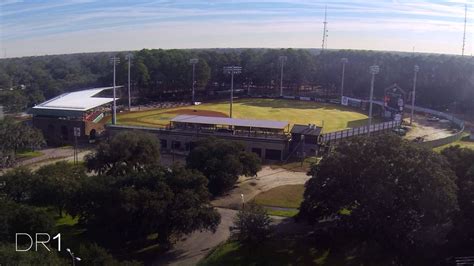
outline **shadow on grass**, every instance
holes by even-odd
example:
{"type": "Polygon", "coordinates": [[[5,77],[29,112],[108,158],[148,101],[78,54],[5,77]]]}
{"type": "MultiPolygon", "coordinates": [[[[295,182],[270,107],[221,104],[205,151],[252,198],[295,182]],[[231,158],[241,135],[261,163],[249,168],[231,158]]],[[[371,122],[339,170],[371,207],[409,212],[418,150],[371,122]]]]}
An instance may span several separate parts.
{"type": "Polygon", "coordinates": [[[63,217],[56,216],[56,231],[61,233],[61,240],[63,249],[69,248],[76,253],[80,257],[79,251],[81,245],[86,245],[96,243],[103,247],[117,259],[122,260],[133,260],[144,261],[146,262],[156,258],[158,254],[166,252],[157,244],[156,235],[150,235],[147,239],[127,242],[119,241],[110,236],[102,234],[99,232],[88,232],[83,226],[78,223],[78,219],[65,214],[63,217]]]}
{"type": "Polygon", "coordinates": [[[235,240],[230,240],[222,244],[209,253],[207,257],[198,264],[202,266],[227,265],[389,265],[391,256],[381,251],[377,245],[353,240],[349,239],[344,236],[335,237],[323,232],[315,232],[314,228],[298,223],[294,223],[292,219],[286,219],[275,227],[275,232],[271,238],[255,246],[251,247],[245,246],[235,240]]]}

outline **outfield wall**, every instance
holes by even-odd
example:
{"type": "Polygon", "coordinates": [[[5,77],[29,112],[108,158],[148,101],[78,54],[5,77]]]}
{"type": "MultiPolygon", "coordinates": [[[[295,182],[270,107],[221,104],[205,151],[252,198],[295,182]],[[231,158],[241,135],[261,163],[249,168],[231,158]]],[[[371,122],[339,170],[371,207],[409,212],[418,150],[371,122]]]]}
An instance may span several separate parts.
{"type": "MultiPolygon", "coordinates": [[[[369,133],[369,126],[360,126],[362,127],[353,128],[340,131],[332,132],[321,135],[321,142],[328,142],[337,141],[342,139],[356,136],[360,135],[364,135],[369,133]]],[[[370,126],[370,133],[377,133],[384,132],[398,127],[402,124],[398,121],[389,121],[382,123],[374,124],[370,126]]]]}
{"type": "MultiPolygon", "coordinates": [[[[414,106],[414,111],[417,112],[428,114],[448,120],[457,126],[460,130],[453,135],[443,138],[424,142],[419,144],[428,147],[433,148],[445,145],[461,139],[465,129],[465,122],[462,120],[457,118],[453,115],[423,107],[414,106]]],[[[338,140],[349,137],[366,134],[368,133],[367,126],[356,128],[339,131],[323,134],[321,138],[322,142],[326,142],[338,140]]],[[[371,126],[370,132],[380,132],[400,126],[400,122],[390,121],[385,123],[375,124],[371,126]]],[[[297,96],[283,96],[284,99],[290,99],[307,101],[324,102],[333,103],[337,104],[341,101],[335,100],[321,99],[309,97],[297,96]]],[[[373,103],[380,106],[385,104],[381,101],[373,100],[373,103]]],[[[366,103],[370,101],[361,99],[351,98],[351,99],[366,103]]],[[[405,105],[406,110],[411,111],[411,105],[405,105]]],[[[265,97],[264,95],[259,97],[265,97]]]]}

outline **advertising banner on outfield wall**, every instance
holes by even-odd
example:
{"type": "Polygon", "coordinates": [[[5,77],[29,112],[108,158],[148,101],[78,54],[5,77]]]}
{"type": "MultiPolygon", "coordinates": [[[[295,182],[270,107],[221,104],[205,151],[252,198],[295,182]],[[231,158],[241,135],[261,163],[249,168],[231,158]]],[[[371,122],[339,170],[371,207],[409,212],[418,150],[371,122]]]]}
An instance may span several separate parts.
{"type": "Polygon", "coordinates": [[[342,96],[341,99],[341,104],[344,106],[348,106],[348,97],[344,96],[342,96]]]}

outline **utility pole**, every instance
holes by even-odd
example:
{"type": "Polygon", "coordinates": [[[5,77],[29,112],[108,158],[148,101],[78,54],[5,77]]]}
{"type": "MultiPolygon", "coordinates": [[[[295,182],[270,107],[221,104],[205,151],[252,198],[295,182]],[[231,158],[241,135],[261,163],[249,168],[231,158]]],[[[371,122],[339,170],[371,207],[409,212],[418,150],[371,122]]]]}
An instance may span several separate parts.
{"type": "Polygon", "coordinates": [[[344,95],[344,88],[345,72],[345,64],[348,63],[348,59],[347,58],[343,58],[341,59],[342,65],[342,71],[341,88],[341,105],[342,103],[342,99],[344,95]]]}
{"type": "Polygon", "coordinates": [[[280,56],[279,59],[281,67],[280,84],[280,97],[283,97],[283,78],[284,64],[287,60],[287,56],[280,56]]]}
{"type": "Polygon", "coordinates": [[[192,64],[192,104],[196,103],[195,102],[195,66],[199,61],[199,59],[195,58],[189,60],[189,63],[192,64]]]}
{"type": "Polygon", "coordinates": [[[118,57],[114,56],[110,59],[113,64],[113,115],[112,124],[115,125],[116,123],[116,64],[120,62],[120,60],[118,57]]]}
{"type": "Polygon", "coordinates": [[[251,85],[251,80],[247,78],[247,93],[250,97],[251,93],[250,87],[251,85]]]}
{"type": "Polygon", "coordinates": [[[131,60],[133,56],[132,54],[127,54],[126,58],[128,61],[128,110],[131,111],[131,77],[130,73],[131,67],[131,60]]]}
{"type": "Polygon", "coordinates": [[[371,82],[369,106],[369,113],[368,130],[368,134],[370,137],[370,132],[372,121],[372,115],[373,97],[374,87],[375,75],[379,73],[380,69],[378,65],[374,65],[369,68],[369,69],[371,76],[372,74],[371,82]]]}
{"type": "Polygon", "coordinates": [[[462,51],[462,56],[464,56],[465,51],[466,37],[467,21],[467,4],[465,4],[465,11],[464,28],[463,38],[462,51]]]}
{"type": "Polygon", "coordinates": [[[302,168],[305,158],[305,135],[302,134],[301,137],[300,141],[301,145],[301,166],[302,168]]]}
{"type": "Polygon", "coordinates": [[[234,74],[240,74],[242,71],[242,67],[238,66],[228,66],[223,68],[223,72],[226,74],[230,74],[231,76],[231,82],[230,101],[230,109],[229,114],[230,118],[232,118],[233,98],[233,86],[234,74]]]}
{"type": "Polygon", "coordinates": [[[412,125],[414,114],[415,99],[416,95],[416,90],[417,74],[419,71],[419,67],[420,66],[416,65],[414,67],[414,75],[413,86],[412,97],[411,112],[410,121],[410,125],[412,125]]]}

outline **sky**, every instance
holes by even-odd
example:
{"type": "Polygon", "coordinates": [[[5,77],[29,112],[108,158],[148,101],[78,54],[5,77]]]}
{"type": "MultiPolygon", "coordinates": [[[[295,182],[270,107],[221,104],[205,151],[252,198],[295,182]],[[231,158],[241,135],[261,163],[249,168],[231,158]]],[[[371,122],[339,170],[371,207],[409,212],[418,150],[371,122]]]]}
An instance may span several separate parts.
{"type": "Polygon", "coordinates": [[[139,50],[145,48],[254,48],[320,48],[322,43],[324,10],[327,5],[328,38],[327,49],[355,49],[415,52],[461,54],[464,23],[464,5],[468,5],[468,19],[465,54],[471,55],[474,51],[474,0],[447,0],[443,1],[425,0],[329,1],[307,0],[157,0],[153,1],[135,0],[23,0],[0,0],[0,57],[16,57],[36,55],[107,51],[139,50]]]}

